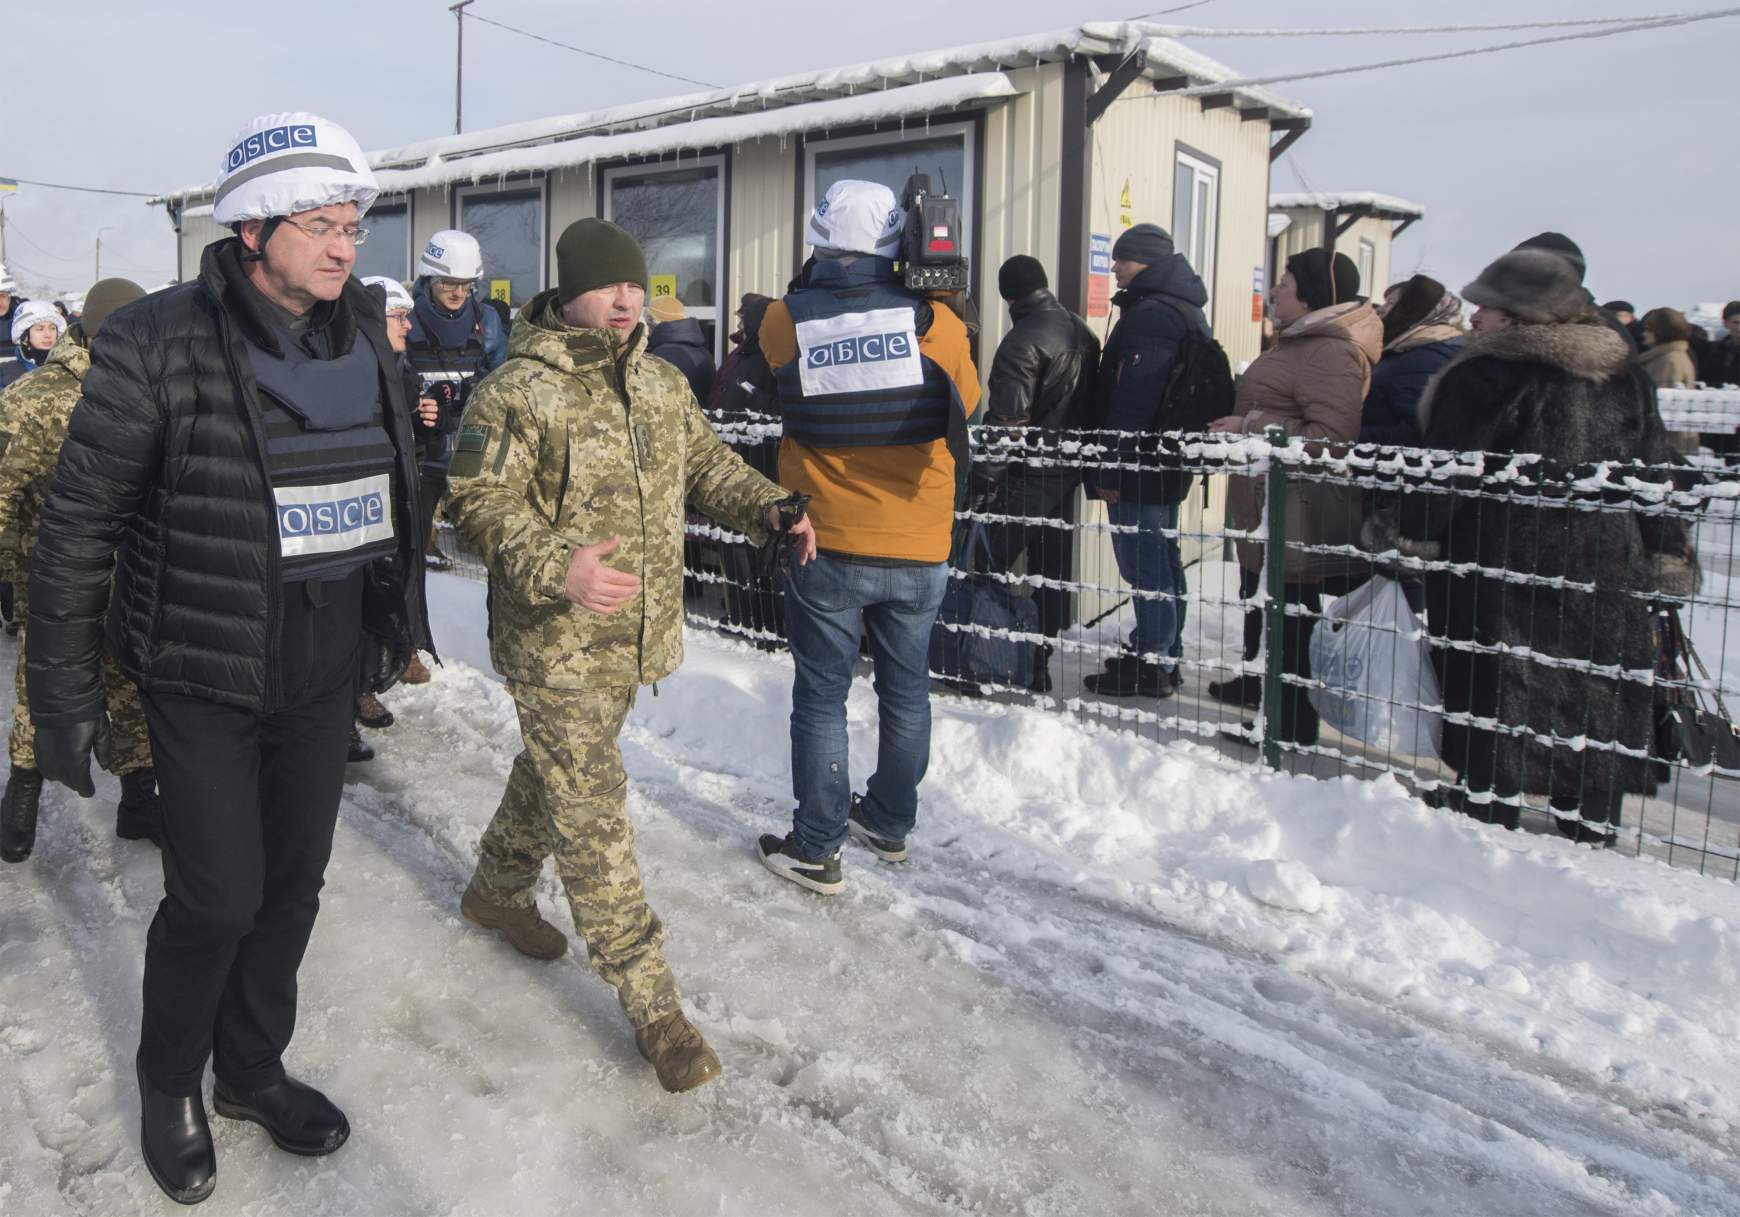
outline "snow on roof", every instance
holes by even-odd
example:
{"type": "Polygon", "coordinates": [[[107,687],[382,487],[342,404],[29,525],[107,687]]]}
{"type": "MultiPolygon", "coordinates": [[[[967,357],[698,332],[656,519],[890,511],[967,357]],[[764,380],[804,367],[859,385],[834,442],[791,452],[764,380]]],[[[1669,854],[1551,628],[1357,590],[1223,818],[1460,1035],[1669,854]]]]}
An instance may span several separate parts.
{"type": "Polygon", "coordinates": [[[1268,235],[1271,240],[1291,228],[1292,220],[1288,215],[1275,212],[1271,212],[1268,217],[1268,235]]]}
{"type": "Polygon", "coordinates": [[[1422,205],[1394,196],[1368,192],[1297,192],[1271,194],[1269,206],[1273,209],[1295,209],[1314,208],[1324,210],[1350,209],[1356,207],[1367,207],[1380,216],[1395,218],[1422,218],[1426,212],[1422,205]]]}
{"type": "MultiPolygon", "coordinates": [[[[510,172],[575,166],[606,157],[647,155],[838,125],[894,118],[1017,93],[1001,72],[1075,57],[1142,54],[1150,78],[1185,76],[1194,85],[1239,79],[1236,71],[1163,35],[1167,27],[1141,22],[1110,22],[779,77],[725,89],[696,92],[420,141],[368,154],[387,192],[491,177],[510,172]],[[765,126],[735,125],[728,120],[766,117],[765,126]],[[678,132],[716,120],[723,122],[699,134],[678,132]],[[772,117],[778,110],[791,111],[783,120],[772,117]]],[[[1277,117],[1309,119],[1311,111],[1263,88],[1233,89],[1240,109],[1265,109],[1277,117]]],[[[211,197],[215,183],[205,182],[181,188],[152,201],[172,203],[211,197]]]]}

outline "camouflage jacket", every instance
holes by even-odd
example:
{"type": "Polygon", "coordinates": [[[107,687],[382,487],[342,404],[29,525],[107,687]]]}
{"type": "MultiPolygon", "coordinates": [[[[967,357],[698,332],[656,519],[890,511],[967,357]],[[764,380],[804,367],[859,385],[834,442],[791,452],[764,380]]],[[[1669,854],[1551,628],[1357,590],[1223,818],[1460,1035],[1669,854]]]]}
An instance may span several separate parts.
{"type": "Polygon", "coordinates": [[[684,503],[761,542],[767,537],[766,510],[787,493],[749,467],[712,432],[681,372],[647,353],[644,326],[620,352],[608,330],[570,330],[555,315],[555,293],[549,290],[530,301],[516,319],[509,339],[509,359],[473,389],[462,422],[445,508],[467,548],[483,557],[491,576],[492,659],[508,679],[554,689],[652,683],[676,670],[682,659],[684,503]],[[565,577],[575,548],[621,537],[605,564],[641,577],[641,591],[613,614],[596,614],[564,596],[565,577]]]}
{"type": "Polygon", "coordinates": [[[37,531],[40,510],[67,434],[71,413],[80,399],[82,381],[91,364],[89,351],[76,327],[63,334],[41,368],[24,376],[0,395],[0,429],[6,437],[0,449],[0,565],[21,580],[27,570],[37,531]]]}

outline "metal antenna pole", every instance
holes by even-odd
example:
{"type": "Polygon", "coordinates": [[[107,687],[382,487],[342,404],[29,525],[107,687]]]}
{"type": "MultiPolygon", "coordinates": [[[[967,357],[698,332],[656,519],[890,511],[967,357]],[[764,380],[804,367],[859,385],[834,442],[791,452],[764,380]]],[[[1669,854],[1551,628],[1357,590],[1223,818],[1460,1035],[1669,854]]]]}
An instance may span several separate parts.
{"type": "Polygon", "coordinates": [[[459,0],[448,8],[455,14],[457,27],[456,56],[455,111],[455,135],[462,133],[463,43],[463,9],[469,6],[475,0],[459,0]]]}

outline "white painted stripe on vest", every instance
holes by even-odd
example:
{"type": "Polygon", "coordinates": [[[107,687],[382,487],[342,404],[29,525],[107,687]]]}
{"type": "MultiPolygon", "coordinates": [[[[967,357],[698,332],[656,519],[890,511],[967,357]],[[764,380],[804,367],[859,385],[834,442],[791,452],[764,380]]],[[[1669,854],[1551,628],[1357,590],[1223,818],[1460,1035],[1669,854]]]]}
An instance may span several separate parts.
{"type": "Polygon", "coordinates": [[[924,378],[912,309],[891,308],[804,321],[796,324],[800,381],[805,397],[921,386],[924,378]]]}
{"type": "Polygon", "coordinates": [[[395,533],[391,508],[391,475],[383,473],[342,483],[308,486],[274,487],[283,557],[294,557],[343,553],[377,542],[393,540],[395,533]]]}

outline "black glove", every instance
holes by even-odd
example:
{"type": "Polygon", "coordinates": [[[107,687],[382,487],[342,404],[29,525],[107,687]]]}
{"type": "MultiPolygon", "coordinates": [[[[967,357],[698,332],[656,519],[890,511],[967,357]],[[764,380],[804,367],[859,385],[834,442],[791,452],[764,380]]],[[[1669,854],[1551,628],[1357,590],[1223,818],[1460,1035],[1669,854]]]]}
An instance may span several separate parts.
{"type": "Polygon", "coordinates": [[[762,573],[768,577],[785,574],[790,569],[790,557],[793,544],[791,529],[806,516],[811,495],[794,493],[772,505],[778,514],[773,534],[762,550],[762,573]]]}
{"type": "Polygon", "coordinates": [[[451,424],[456,421],[460,412],[458,403],[459,391],[455,382],[448,380],[432,380],[424,383],[420,396],[433,399],[437,404],[438,410],[436,422],[432,424],[424,424],[419,415],[416,424],[424,430],[437,433],[444,433],[452,429],[451,424]]]}
{"type": "Polygon", "coordinates": [[[399,682],[414,652],[407,639],[399,638],[389,642],[365,631],[362,649],[359,694],[378,694],[386,691],[399,682]]]}
{"type": "Polygon", "coordinates": [[[95,719],[67,725],[35,728],[35,752],[38,768],[46,780],[59,782],[85,798],[94,796],[94,784],[90,769],[90,761],[94,751],[99,760],[108,756],[110,749],[110,729],[107,715],[95,719]]]}

